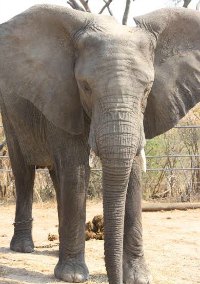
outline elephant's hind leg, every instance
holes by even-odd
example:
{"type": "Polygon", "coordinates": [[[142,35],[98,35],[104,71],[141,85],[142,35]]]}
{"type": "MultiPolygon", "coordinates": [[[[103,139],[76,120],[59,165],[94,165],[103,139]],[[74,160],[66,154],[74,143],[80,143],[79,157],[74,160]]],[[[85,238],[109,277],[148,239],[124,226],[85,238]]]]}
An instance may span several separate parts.
{"type": "Polygon", "coordinates": [[[4,117],[4,125],[8,147],[11,164],[15,180],[16,192],[16,207],[14,227],[14,234],[11,241],[10,246],[11,249],[18,252],[28,253],[33,252],[34,248],[32,237],[32,209],[33,193],[33,189],[35,174],[35,166],[31,166],[26,163],[23,156],[13,129],[9,122],[4,117]]]}

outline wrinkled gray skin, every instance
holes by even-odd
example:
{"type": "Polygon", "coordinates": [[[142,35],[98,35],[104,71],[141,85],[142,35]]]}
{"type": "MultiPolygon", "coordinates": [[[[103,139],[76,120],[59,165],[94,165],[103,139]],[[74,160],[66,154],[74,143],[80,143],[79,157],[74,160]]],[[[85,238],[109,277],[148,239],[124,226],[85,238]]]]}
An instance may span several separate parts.
{"type": "Polygon", "coordinates": [[[150,276],[144,258],[142,239],[140,174],[140,151],[144,143],[144,131],[147,138],[151,138],[173,127],[186,112],[200,100],[200,13],[184,9],[171,10],[163,9],[136,19],[137,27],[132,29],[119,24],[111,17],[99,16],[55,6],[36,6],[0,26],[0,77],[1,109],[11,161],[16,183],[17,199],[14,235],[11,242],[11,249],[20,252],[32,252],[34,248],[31,233],[32,201],[35,166],[47,166],[56,189],[58,206],[60,243],[59,254],[59,261],[55,269],[56,277],[69,282],[82,282],[88,278],[88,270],[85,263],[84,250],[85,199],[89,173],[88,159],[89,153],[88,140],[90,146],[101,159],[103,168],[103,196],[105,227],[105,261],[110,284],[150,284],[150,276]]]}

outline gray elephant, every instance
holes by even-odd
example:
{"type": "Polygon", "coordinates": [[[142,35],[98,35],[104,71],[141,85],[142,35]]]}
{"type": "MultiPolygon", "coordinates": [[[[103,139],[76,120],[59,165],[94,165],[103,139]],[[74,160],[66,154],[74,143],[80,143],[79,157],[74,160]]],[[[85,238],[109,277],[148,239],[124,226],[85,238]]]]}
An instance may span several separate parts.
{"type": "Polygon", "coordinates": [[[140,154],[144,144],[144,131],[146,138],[152,138],[172,128],[200,99],[200,13],[185,9],[163,9],[135,19],[138,27],[130,28],[119,24],[111,17],[90,14],[56,6],[35,6],[0,26],[0,74],[1,110],[12,167],[15,178],[17,195],[14,234],[11,243],[11,250],[22,252],[32,252],[34,248],[31,232],[32,224],[32,200],[35,171],[35,166],[44,166],[48,167],[57,195],[60,245],[59,250],[59,261],[55,269],[55,277],[68,282],[84,282],[88,277],[88,271],[84,258],[85,203],[89,174],[88,156],[90,148],[101,158],[103,172],[103,198],[105,229],[105,262],[110,284],[150,284],[150,277],[144,258],[142,238],[140,172],[140,154]]]}

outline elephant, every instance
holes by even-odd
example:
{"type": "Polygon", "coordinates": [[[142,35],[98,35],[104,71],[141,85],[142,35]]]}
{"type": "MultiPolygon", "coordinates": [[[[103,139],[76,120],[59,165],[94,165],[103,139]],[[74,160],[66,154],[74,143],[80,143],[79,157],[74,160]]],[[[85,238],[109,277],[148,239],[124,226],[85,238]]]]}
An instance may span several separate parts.
{"type": "Polygon", "coordinates": [[[3,123],[16,186],[16,210],[13,236],[10,245],[11,250],[27,253],[34,250],[32,235],[32,207],[35,167],[48,167],[56,192],[59,223],[59,259],[54,272],[56,277],[67,282],[85,282],[88,278],[88,269],[85,262],[85,244],[84,235],[85,227],[86,195],[90,169],[88,160],[90,149],[100,158],[102,165],[103,202],[105,229],[105,262],[109,284],[146,284],[151,282],[151,276],[145,260],[142,237],[141,200],[141,154],[146,139],[150,139],[172,128],[200,99],[200,14],[196,11],[180,8],[166,8],[135,18],[136,27],[129,27],[121,25],[112,17],[83,12],[58,6],[46,5],[37,5],[32,7],[0,26],[0,103],[3,123]]]}

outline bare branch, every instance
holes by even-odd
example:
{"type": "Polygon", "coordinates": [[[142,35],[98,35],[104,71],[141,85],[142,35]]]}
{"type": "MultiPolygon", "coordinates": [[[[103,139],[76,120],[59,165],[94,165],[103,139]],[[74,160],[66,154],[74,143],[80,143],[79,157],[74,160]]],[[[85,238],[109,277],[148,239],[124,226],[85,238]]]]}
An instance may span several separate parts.
{"type": "Polygon", "coordinates": [[[176,5],[182,1],[183,0],[173,0],[174,3],[175,1],[175,5],[176,5]]]}
{"type": "Polygon", "coordinates": [[[100,14],[102,14],[105,9],[109,7],[109,6],[112,2],[114,0],[109,0],[106,2],[107,1],[103,1],[106,3],[102,8],[99,13],[100,14]]]}
{"type": "Polygon", "coordinates": [[[131,0],[126,0],[126,5],[123,17],[122,23],[123,25],[127,25],[129,10],[130,10],[131,0]]]}
{"type": "Polygon", "coordinates": [[[196,6],[196,10],[198,10],[199,12],[200,8],[200,1],[199,1],[196,6]]]}
{"type": "Polygon", "coordinates": [[[89,0],[84,1],[86,0],[79,0],[85,9],[86,11],[91,13],[91,12],[90,8],[88,4],[89,0]]]}
{"type": "Polygon", "coordinates": [[[184,0],[184,4],[183,7],[187,8],[191,1],[192,0],[184,0]]]}
{"type": "MultiPolygon", "coordinates": [[[[107,8],[110,15],[113,16],[113,14],[111,10],[109,5],[108,4],[107,8]]],[[[102,0],[105,1],[103,2],[107,4],[107,1],[106,0],[102,0]]]]}
{"type": "Polygon", "coordinates": [[[86,11],[84,7],[76,0],[70,0],[66,2],[74,9],[81,11],[86,11]]]}

